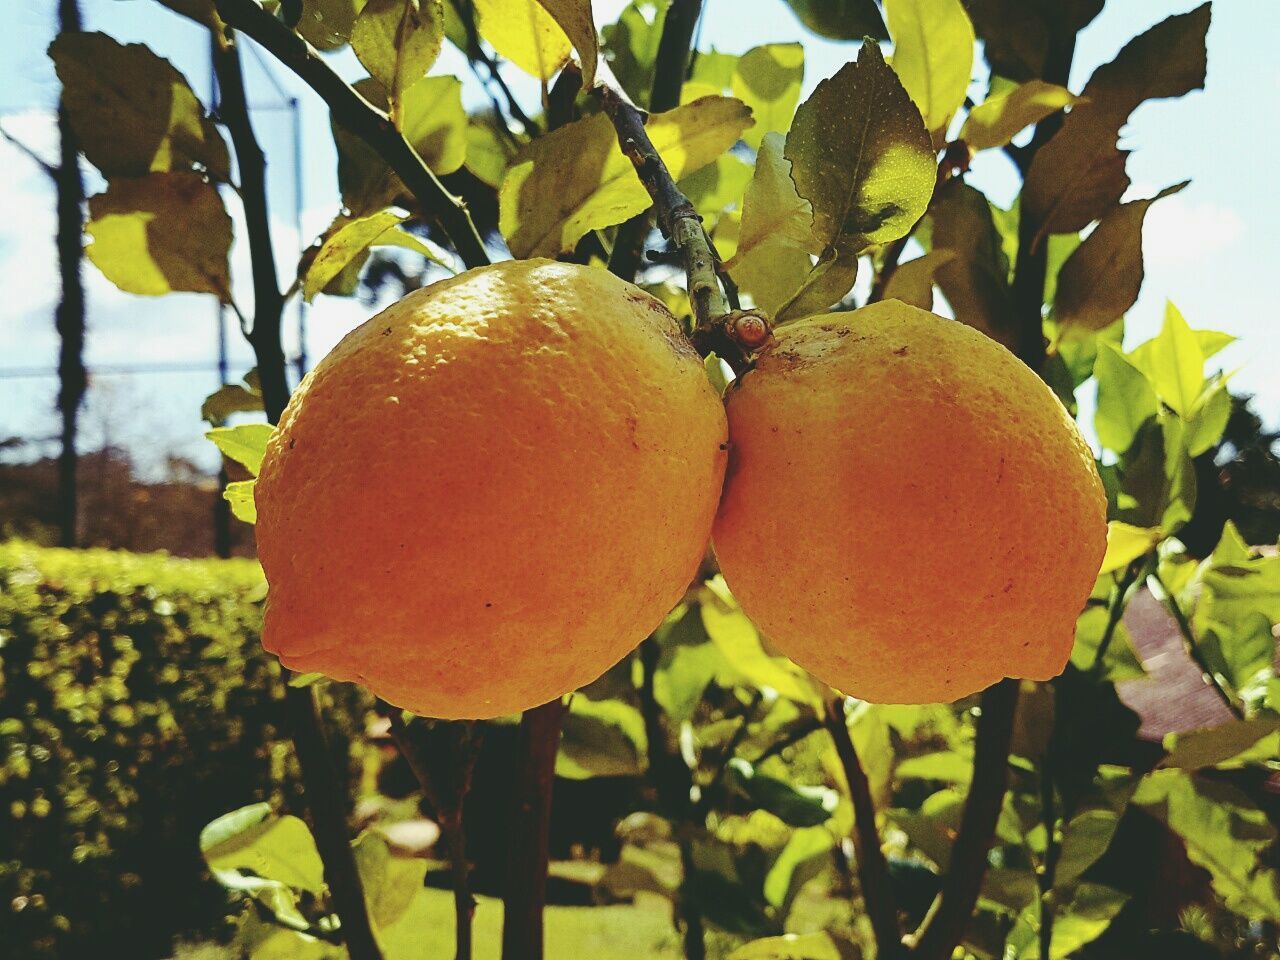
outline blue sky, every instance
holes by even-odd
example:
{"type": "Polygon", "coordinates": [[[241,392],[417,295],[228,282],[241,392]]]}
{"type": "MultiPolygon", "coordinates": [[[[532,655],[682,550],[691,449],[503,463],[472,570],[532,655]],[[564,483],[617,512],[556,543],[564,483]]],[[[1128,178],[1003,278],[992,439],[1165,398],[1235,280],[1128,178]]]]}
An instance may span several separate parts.
{"type": "MultiPolygon", "coordinates": [[[[1158,330],[1166,297],[1177,303],[1193,326],[1226,330],[1242,340],[1219,356],[1226,369],[1240,368],[1235,389],[1254,392],[1268,422],[1280,422],[1280,338],[1271,283],[1280,260],[1280,200],[1275,171],[1280,145],[1280,67],[1271,48],[1280,32],[1280,4],[1217,0],[1210,32],[1207,90],[1141,106],[1124,133],[1134,197],[1149,196],[1166,186],[1190,178],[1191,187],[1151,208],[1144,235],[1147,275],[1141,298],[1128,316],[1128,344],[1138,343],[1158,330]]],[[[58,349],[51,318],[57,295],[52,191],[38,168],[6,143],[0,145],[0,354],[0,369],[52,366],[58,349]]],[[[250,57],[249,82],[257,129],[269,156],[272,210],[280,262],[285,269],[337,211],[335,158],[324,105],[264,54],[275,81],[250,57]],[[291,125],[275,83],[300,101],[304,153],[301,237],[294,227],[291,125]]],[[[151,462],[172,450],[214,464],[197,412],[202,399],[218,383],[212,366],[205,370],[140,376],[102,376],[95,379],[85,420],[85,443],[124,442],[151,462]]],[[[137,363],[212,364],[218,316],[211,298],[185,294],[152,300],[121,294],[88,266],[89,328],[87,355],[90,367],[137,363]]],[[[59,86],[44,50],[53,34],[53,1],[14,5],[0,43],[0,114],[7,130],[53,157],[52,110],[59,86]]],[[[825,42],[805,32],[780,0],[709,0],[701,45],[737,54],[763,42],[804,41],[807,50],[806,92],[856,54],[855,45],[825,42]]],[[[180,68],[203,98],[209,90],[206,38],[199,29],[149,0],[82,0],[86,24],[125,41],[145,41],[180,68]]],[[[1097,65],[1109,60],[1129,38],[1167,15],[1193,8],[1196,0],[1113,0],[1081,37],[1071,84],[1077,92],[1097,65]]],[[[0,435],[50,436],[57,430],[52,408],[57,382],[48,378],[0,379],[0,435]]],[[[309,312],[309,351],[317,357],[371,312],[357,302],[321,297],[309,312]]],[[[1011,201],[1017,182],[1002,155],[981,154],[970,179],[1002,205],[1011,201]]],[[[251,366],[250,354],[229,322],[234,376],[251,366]]],[[[245,302],[250,302],[244,245],[237,244],[232,255],[245,302]]],[[[448,49],[434,72],[467,75],[461,55],[448,49]]],[[[610,22],[625,4],[619,0],[597,0],[597,23],[610,22]]],[[[512,67],[508,77],[532,106],[537,97],[512,67]]],[[[361,71],[349,53],[335,61],[353,79],[361,71]]],[[[469,79],[465,96],[479,104],[483,95],[469,79]]]]}

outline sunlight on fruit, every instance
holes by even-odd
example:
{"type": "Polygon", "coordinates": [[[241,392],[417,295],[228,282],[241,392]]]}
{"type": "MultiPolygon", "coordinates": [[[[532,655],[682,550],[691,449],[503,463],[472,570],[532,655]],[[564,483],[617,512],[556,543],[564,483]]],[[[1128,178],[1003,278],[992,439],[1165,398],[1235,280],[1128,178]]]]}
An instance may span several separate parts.
{"type": "Polygon", "coordinates": [[[502,263],[432,285],[403,299],[348,335],[297,390],[267,451],[257,488],[259,553],[270,584],[263,644],[291,668],[359,681],[397,705],[435,717],[490,718],[538,705],[587,683],[620,659],[663,619],[693,578],[708,539],[724,467],[725,414],[695,355],[666,308],[648,294],[597,269],[534,260],[502,263]]]}
{"type": "Polygon", "coordinates": [[[1052,391],[1006,349],[970,328],[893,300],[852,312],[819,316],[780,328],[756,364],[729,393],[731,460],[713,541],[722,571],[745,610],[780,650],[836,689],[867,700],[900,703],[956,700],[1007,676],[1047,679],[1062,671],[1072,647],[1075,621],[1095,581],[1106,543],[1106,500],[1089,449],[1052,391]]]}

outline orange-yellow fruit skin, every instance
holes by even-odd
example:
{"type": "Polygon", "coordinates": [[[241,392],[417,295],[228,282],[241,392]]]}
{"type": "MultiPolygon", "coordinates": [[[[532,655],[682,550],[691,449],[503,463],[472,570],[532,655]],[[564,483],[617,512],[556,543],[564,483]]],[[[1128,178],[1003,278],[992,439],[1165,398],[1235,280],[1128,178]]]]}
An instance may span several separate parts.
{"type": "Polygon", "coordinates": [[[256,488],[258,552],[270,585],[262,642],[288,667],[360,682],[395,704],[426,716],[485,719],[533,707],[588,683],[628,653],[680,599],[704,555],[724,473],[725,409],[672,316],[658,300],[601,270],[540,260],[509,262],[472,271],[413,293],[350,333],[300,385],[267,449],[256,488]]]}
{"type": "Polygon", "coordinates": [[[1045,384],[1004,347],[971,328],[894,300],[852,312],[818,316],[783,327],[729,394],[730,461],[713,540],[721,570],[740,603],[779,650],[839,691],[878,703],[949,702],[1010,676],[1043,680],[1062,672],[1072,648],[1075,622],[1094,584],[1106,544],[1106,499],[1091,453],[1062,405],[1045,384]]]}

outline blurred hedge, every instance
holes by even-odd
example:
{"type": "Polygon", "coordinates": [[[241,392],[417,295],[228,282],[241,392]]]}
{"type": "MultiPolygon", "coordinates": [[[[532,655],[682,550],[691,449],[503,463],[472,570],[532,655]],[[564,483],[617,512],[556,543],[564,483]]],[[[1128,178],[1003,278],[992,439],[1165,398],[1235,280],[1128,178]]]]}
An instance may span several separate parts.
{"type": "MultiPolygon", "coordinates": [[[[264,582],[255,561],[179,560],[167,556],[41,548],[14,541],[0,544],[0,936],[6,960],[124,956],[139,960],[169,956],[174,935],[210,932],[224,919],[225,895],[205,874],[197,843],[200,829],[216,815],[264,799],[283,810],[302,813],[301,789],[283,721],[281,668],[260,648],[258,635],[264,582]]],[[[335,684],[328,691],[334,748],[350,770],[351,738],[365,706],[356,687],[335,684]]]]}

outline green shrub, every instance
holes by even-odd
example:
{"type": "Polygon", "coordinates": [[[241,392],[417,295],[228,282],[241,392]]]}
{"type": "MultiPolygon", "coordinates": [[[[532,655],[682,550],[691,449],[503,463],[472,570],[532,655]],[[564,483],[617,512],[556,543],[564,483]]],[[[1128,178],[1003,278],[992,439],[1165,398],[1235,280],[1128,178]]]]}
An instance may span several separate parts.
{"type": "MultiPolygon", "coordinates": [[[[284,811],[303,812],[302,793],[284,723],[282,674],[276,660],[262,651],[258,639],[264,582],[255,561],[179,560],[167,556],[49,549],[13,541],[0,546],[0,931],[8,960],[124,956],[139,960],[169,955],[174,935],[215,931],[226,912],[224,894],[208,879],[198,848],[198,832],[212,818],[246,804],[266,800],[284,811]]],[[[365,705],[355,687],[335,684],[330,690],[334,751],[348,763],[352,733],[365,705]]]]}

